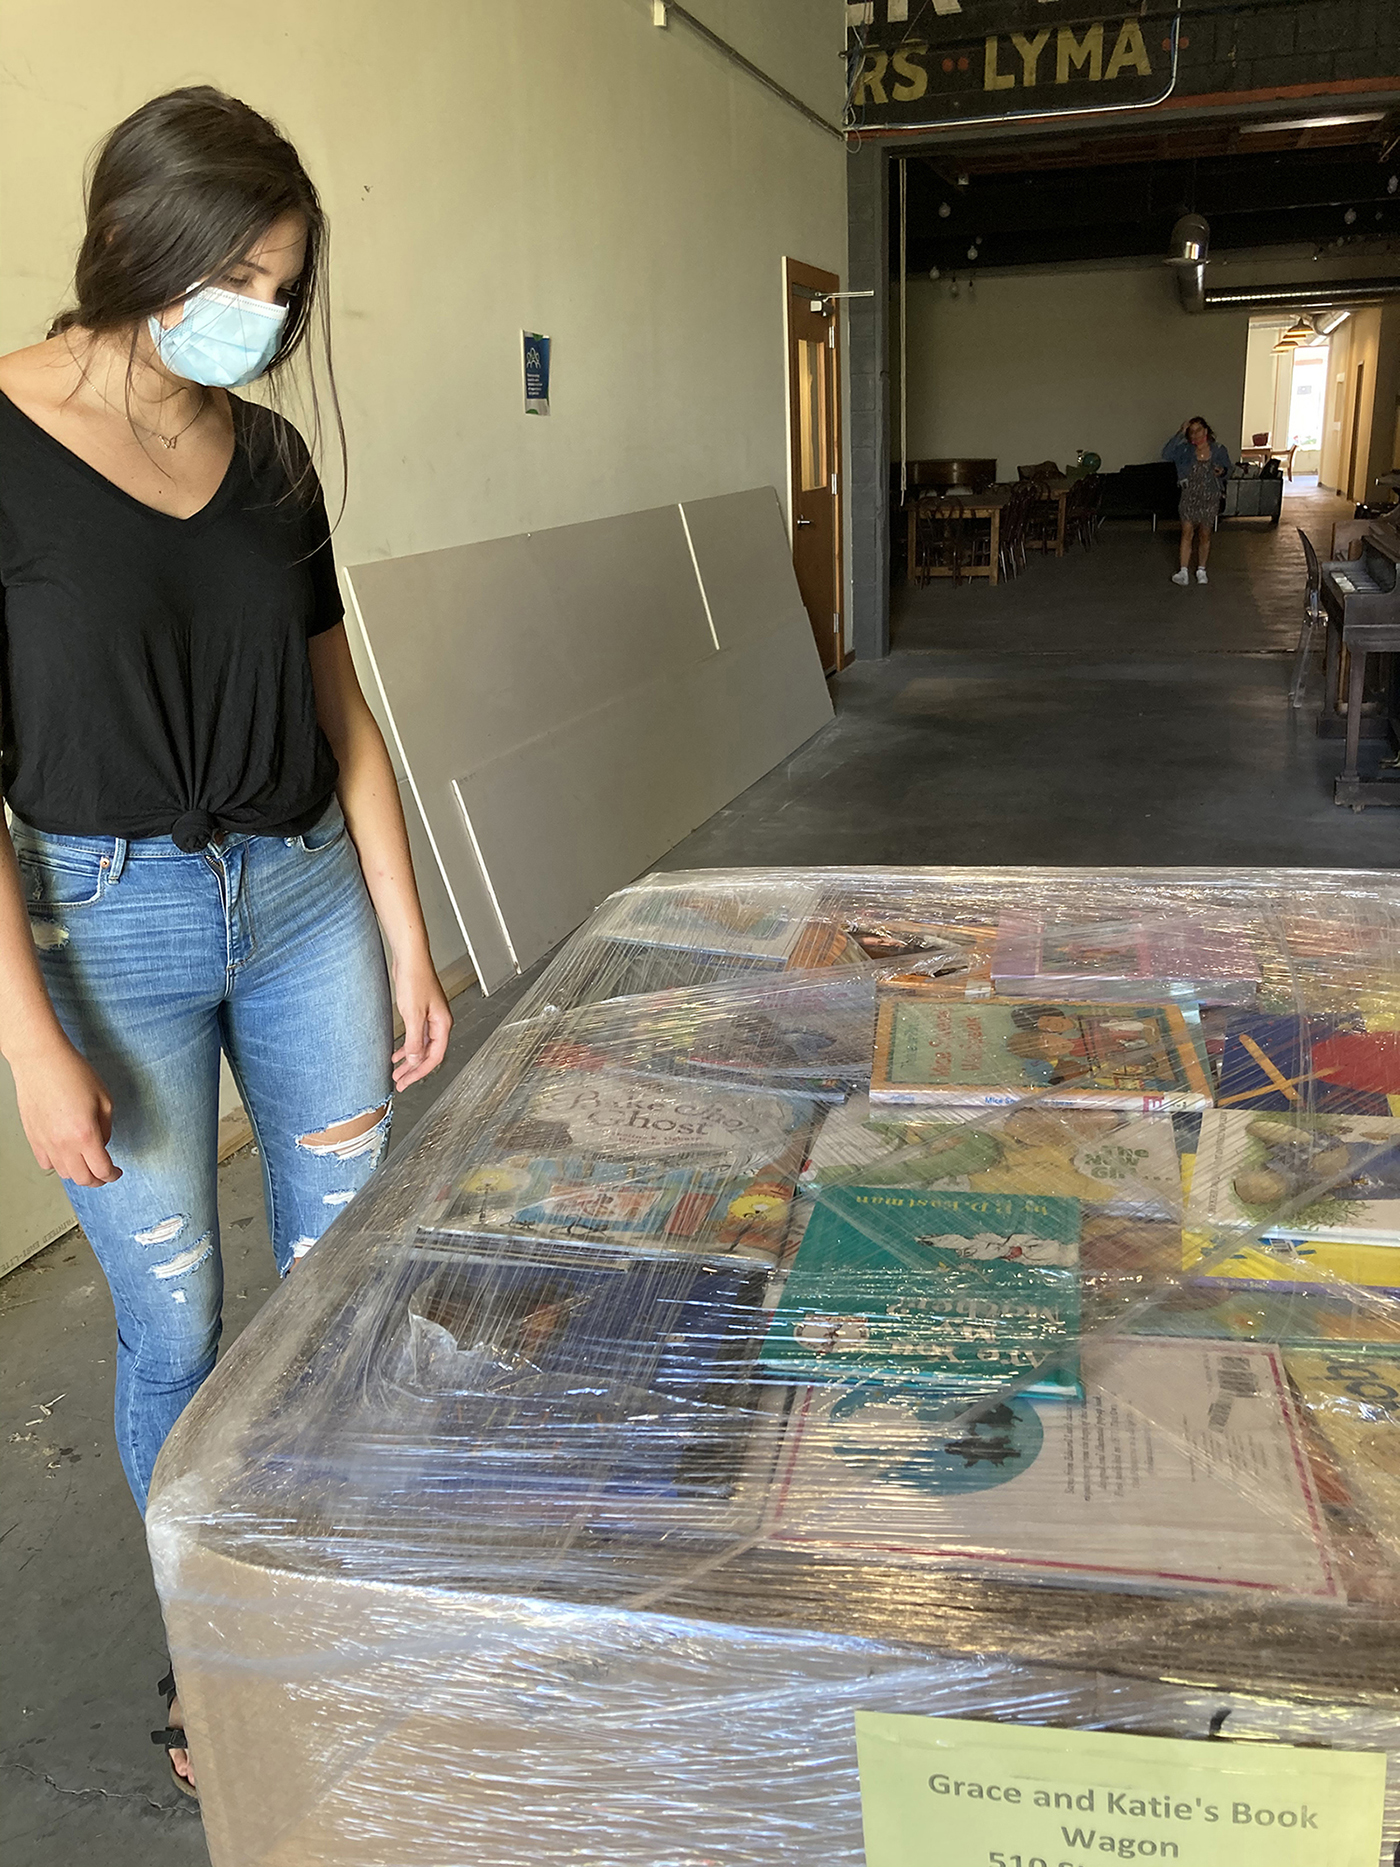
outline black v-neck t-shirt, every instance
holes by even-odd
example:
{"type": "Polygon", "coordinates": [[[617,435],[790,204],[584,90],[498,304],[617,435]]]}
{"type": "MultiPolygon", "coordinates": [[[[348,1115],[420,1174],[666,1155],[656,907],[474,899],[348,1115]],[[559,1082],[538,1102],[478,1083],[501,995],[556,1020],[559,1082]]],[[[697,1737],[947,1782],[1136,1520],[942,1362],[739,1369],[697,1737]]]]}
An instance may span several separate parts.
{"type": "Polygon", "coordinates": [[[308,457],[300,435],[269,410],[230,396],[236,442],[225,478],[205,508],[183,521],[143,504],[75,455],[0,393],[0,787],[18,817],[47,833],[134,838],[170,835],[182,849],[199,850],[221,831],[292,836],[314,823],[330,801],[339,772],[317,718],[306,642],[342,619],[324,500],[312,475],[299,493],[291,481],[308,457]],[[279,430],[293,461],[293,476],[279,458],[279,430]]]}

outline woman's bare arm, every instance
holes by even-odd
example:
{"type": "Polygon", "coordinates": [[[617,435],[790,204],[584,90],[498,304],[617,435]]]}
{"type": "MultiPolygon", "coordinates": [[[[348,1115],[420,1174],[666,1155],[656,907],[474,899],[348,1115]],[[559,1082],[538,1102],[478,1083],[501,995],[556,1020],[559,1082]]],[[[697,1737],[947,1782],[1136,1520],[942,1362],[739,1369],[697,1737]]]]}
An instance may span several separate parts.
{"type": "Polygon", "coordinates": [[[358,852],[369,893],[390,948],[395,1001],[405,1027],[404,1042],[394,1057],[394,1086],[400,1091],[437,1068],[445,1054],[452,1019],[431,958],[396,780],[383,738],[359,686],[343,624],[310,638],[309,648],[318,718],[340,766],[338,793],[349,831],[358,852]]]}
{"type": "Polygon", "coordinates": [[[106,1151],[112,1132],[112,1103],[103,1083],[66,1037],[52,1008],[36,957],[25,896],[8,828],[0,811],[0,1049],[13,1073],[22,1125],[39,1166],[81,1186],[93,1187],[115,1181],[121,1174],[106,1151]]]}

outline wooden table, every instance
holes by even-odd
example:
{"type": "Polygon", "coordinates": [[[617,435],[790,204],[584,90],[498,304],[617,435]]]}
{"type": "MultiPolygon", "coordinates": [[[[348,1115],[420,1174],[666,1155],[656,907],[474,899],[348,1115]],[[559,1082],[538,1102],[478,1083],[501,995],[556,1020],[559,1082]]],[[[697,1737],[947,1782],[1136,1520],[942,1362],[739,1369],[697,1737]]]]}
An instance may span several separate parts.
{"type": "Polygon", "coordinates": [[[1358,770],[1361,738],[1378,738],[1400,746],[1400,689],[1396,658],[1400,650],[1400,622],[1359,622],[1347,624],[1324,584],[1322,594],[1327,617],[1327,650],[1323,708],[1317,724],[1320,736],[1345,736],[1345,766],[1334,782],[1334,802],[1360,810],[1370,803],[1400,807],[1400,771],[1366,779],[1358,770]],[[1382,656],[1382,691],[1373,711],[1363,699],[1369,655],[1382,656]],[[1343,658],[1349,662],[1345,713],[1341,710],[1343,658]]]}
{"type": "MultiPolygon", "coordinates": [[[[971,577],[986,577],[993,586],[999,583],[999,537],[1001,512],[1011,499],[1012,487],[989,487],[980,493],[923,495],[906,501],[907,525],[907,576],[912,584],[916,574],[916,514],[919,507],[959,500],[966,517],[991,519],[990,564],[963,566],[962,574],[971,577]]],[[[1045,482],[1048,496],[1058,505],[1054,556],[1063,558],[1065,547],[1068,496],[1074,481],[1067,477],[1045,482]]],[[[937,577],[954,575],[950,569],[935,567],[928,574],[937,577]]]]}
{"type": "Polygon", "coordinates": [[[1238,457],[1242,460],[1257,460],[1261,465],[1269,459],[1276,458],[1284,463],[1284,470],[1287,478],[1291,483],[1293,459],[1297,451],[1296,444],[1283,448],[1260,446],[1241,447],[1238,457]]]}

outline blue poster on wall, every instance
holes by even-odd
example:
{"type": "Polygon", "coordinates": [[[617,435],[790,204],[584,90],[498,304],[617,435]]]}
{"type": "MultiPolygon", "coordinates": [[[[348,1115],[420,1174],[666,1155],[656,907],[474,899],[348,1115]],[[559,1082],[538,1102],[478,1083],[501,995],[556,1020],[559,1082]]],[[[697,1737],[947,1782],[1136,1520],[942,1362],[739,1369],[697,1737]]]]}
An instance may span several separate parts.
{"type": "Polygon", "coordinates": [[[523,335],[525,410],[527,414],[549,415],[550,352],[551,341],[548,336],[527,331],[523,335]]]}

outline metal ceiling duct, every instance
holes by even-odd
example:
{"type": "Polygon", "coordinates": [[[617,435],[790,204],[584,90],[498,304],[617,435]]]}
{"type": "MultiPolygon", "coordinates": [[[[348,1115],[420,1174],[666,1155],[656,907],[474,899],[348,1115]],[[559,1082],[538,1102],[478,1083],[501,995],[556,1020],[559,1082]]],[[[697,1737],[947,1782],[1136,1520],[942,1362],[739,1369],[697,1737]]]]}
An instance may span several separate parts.
{"type": "Polygon", "coordinates": [[[1210,288],[1204,291],[1204,308],[1257,309],[1283,308],[1299,311],[1352,305],[1400,295],[1400,276],[1332,282],[1312,281],[1267,286],[1210,288]]]}
{"type": "Polygon", "coordinates": [[[1208,260],[1210,229],[1205,217],[1193,212],[1182,216],[1174,225],[1170,236],[1167,263],[1175,267],[1178,293],[1184,310],[1195,313],[1205,309],[1205,267],[1208,260]]]}

